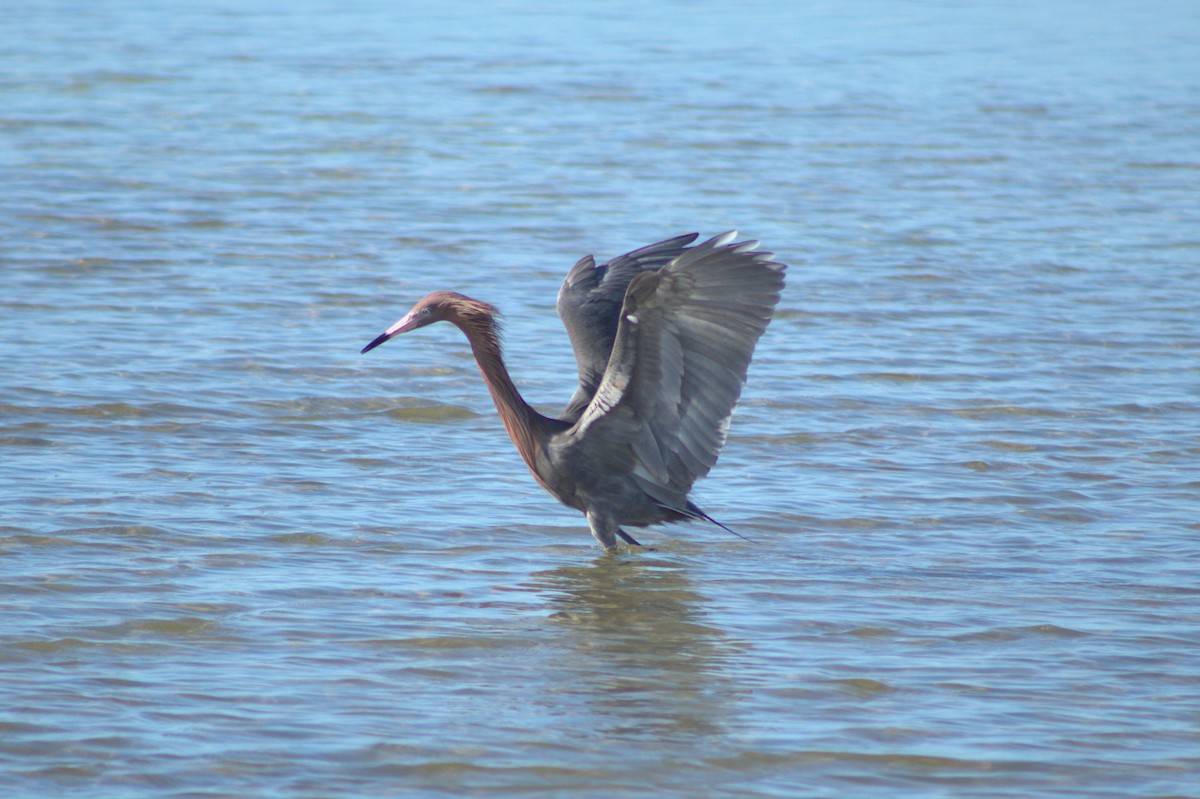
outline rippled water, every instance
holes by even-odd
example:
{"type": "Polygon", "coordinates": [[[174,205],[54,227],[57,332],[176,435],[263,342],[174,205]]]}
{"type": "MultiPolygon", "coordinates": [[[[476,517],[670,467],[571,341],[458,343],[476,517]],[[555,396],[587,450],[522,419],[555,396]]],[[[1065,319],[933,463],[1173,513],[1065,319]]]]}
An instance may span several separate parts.
{"type": "Polygon", "coordinates": [[[301,797],[394,795],[1139,797],[1200,795],[1200,427],[1199,11],[1193,3],[817,4],[457,4],[440,9],[390,2],[263,4],[203,0],[185,7],[134,3],[16,3],[0,32],[6,63],[0,78],[0,282],[0,770],[5,796],[301,797]],[[541,494],[506,439],[457,330],[435,326],[360,358],[357,350],[431,288],[456,288],[506,311],[510,367],[528,398],[551,413],[570,397],[574,361],[552,307],[559,280],[580,254],[607,256],[690,229],[713,234],[737,225],[792,265],[781,310],[760,346],[726,452],[695,498],[752,543],[703,525],[657,528],[642,536],[656,551],[612,557],[595,550],[582,519],[541,494]]]}

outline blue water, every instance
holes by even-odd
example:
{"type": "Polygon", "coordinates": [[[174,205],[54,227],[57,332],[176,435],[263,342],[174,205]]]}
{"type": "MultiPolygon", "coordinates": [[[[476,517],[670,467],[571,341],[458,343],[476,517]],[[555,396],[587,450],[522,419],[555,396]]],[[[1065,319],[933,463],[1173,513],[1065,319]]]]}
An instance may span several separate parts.
{"type": "Polygon", "coordinates": [[[113,3],[11,3],[0,35],[0,725],[0,779],[5,797],[625,796],[718,797],[1200,797],[1200,426],[1200,156],[1200,9],[1192,3],[806,4],[460,3],[438,9],[395,3],[113,3]],[[788,290],[758,350],[725,453],[694,499],[752,543],[703,525],[654,528],[638,537],[656,550],[608,557],[595,548],[582,518],[542,493],[510,446],[458,331],[435,325],[360,357],[357,351],[431,289],[458,289],[505,311],[508,364],[527,399],[552,414],[573,391],[574,358],[553,309],[558,283],[581,254],[604,258],[685,231],[713,234],[737,226],[790,265],[788,290]]]}

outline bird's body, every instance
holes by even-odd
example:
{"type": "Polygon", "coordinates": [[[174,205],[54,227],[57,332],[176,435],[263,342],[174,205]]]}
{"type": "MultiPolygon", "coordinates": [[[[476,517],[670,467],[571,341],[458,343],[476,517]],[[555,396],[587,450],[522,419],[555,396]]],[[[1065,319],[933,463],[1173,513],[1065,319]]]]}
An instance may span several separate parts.
{"type": "Polygon", "coordinates": [[[557,307],[574,347],[581,384],[559,418],[543,416],[524,401],[504,367],[494,307],[459,294],[439,290],[425,297],[406,315],[363,349],[364,353],[396,335],[438,321],[450,321],[464,332],[507,432],[537,481],[561,502],[586,514],[593,535],[607,550],[615,549],[617,538],[637,544],[621,527],[709,517],[686,498],[694,482],[710,470],[723,443],[755,344],[769,322],[783,286],[784,265],[770,261],[771,254],[753,251],[756,242],[731,244],[734,232],[691,246],[697,234],[682,236],[636,250],[598,267],[591,255],[580,260],[570,271],[559,293],[557,307]]]}

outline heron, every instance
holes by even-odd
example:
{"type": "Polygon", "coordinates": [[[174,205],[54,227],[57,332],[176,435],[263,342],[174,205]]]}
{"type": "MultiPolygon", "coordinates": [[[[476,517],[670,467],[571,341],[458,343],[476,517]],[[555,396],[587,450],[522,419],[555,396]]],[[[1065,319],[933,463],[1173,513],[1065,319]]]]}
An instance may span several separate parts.
{"type": "Polygon", "coordinates": [[[536,481],[564,505],[582,512],[596,541],[608,552],[618,551],[618,539],[631,546],[643,546],[623,528],[701,519],[722,526],[687,497],[694,483],[712,469],[724,444],[756,344],[770,322],[784,286],[785,265],[772,260],[775,254],[758,250],[759,241],[736,242],[737,231],[730,231],[693,246],[699,233],[678,236],[631,251],[603,264],[586,255],[571,268],[559,290],[556,306],[574,350],[580,384],[558,418],[541,414],[523,399],[505,367],[496,307],[452,291],[435,291],[417,302],[412,309],[362,349],[363,354],[399,335],[445,320],[463,331],[503,425],[536,481]]]}

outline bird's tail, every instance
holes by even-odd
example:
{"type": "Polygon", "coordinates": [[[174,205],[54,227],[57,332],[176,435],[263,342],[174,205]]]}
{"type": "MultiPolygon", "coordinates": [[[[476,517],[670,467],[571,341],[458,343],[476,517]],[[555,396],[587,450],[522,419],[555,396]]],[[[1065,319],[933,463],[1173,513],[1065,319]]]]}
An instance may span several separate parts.
{"type": "Polygon", "coordinates": [[[693,503],[689,501],[687,505],[686,514],[692,518],[707,521],[719,527],[735,536],[747,541],[754,543],[758,543],[756,540],[739,533],[713,518],[699,508],[693,503]]]}

